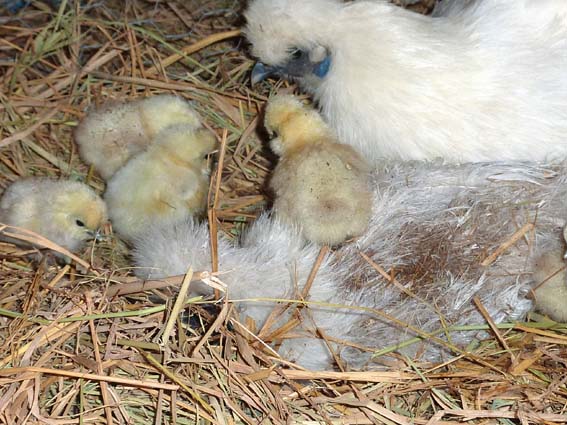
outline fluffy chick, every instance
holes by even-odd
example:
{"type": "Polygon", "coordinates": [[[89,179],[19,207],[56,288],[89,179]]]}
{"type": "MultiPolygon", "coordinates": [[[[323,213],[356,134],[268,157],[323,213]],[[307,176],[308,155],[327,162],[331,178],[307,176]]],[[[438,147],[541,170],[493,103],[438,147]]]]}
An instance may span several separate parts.
{"type": "Polygon", "coordinates": [[[442,0],[436,12],[437,17],[423,16],[393,5],[388,0],[253,0],[248,3],[245,33],[252,46],[252,54],[260,60],[252,74],[253,82],[272,74],[294,79],[317,100],[329,125],[335,130],[341,142],[355,147],[368,160],[376,164],[385,158],[428,160],[439,157],[451,162],[471,162],[505,160],[546,160],[567,157],[567,114],[567,3],[563,0],[442,0]]]}
{"type": "Polygon", "coordinates": [[[368,224],[372,209],[372,197],[369,187],[369,166],[352,147],[338,143],[334,135],[316,111],[305,106],[293,96],[277,96],[271,99],[266,110],[265,125],[269,132],[279,134],[271,143],[272,150],[280,156],[280,160],[274,171],[270,184],[275,194],[274,209],[277,215],[285,221],[299,225],[305,238],[314,243],[336,245],[351,237],[362,235],[368,224]]]}
{"type": "MultiPolygon", "coordinates": [[[[533,278],[537,285],[534,290],[536,310],[540,311],[556,321],[563,322],[567,322],[567,276],[565,258],[566,253],[562,255],[558,250],[553,250],[544,253],[536,259],[534,266],[534,271],[533,278]]],[[[563,235],[567,241],[567,228],[565,228],[563,235]]]]}
{"type": "Polygon", "coordinates": [[[153,224],[174,223],[191,215],[200,214],[205,207],[208,184],[208,172],[206,156],[214,149],[215,139],[212,133],[204,129],[195,129],[190,125],[173,125],[158,133],[146,151],[134,157],[109,180],[105,197],[113,227],[124,239],[131,241],[138,235],[147,231],[153,224]]]}
{"type": "MultiPolygon", "coordinates": [[[[100,227],[107,219],[107,212],[105,203],[90,187],[80,182],[68,181],[57,181],[45,178],[27,178],[15,182],[5,190],[0,201],[0,222],[9,225],[25,228],[38,233],[70,251],[78,251],[87,240],[95,238],[100,227]]],[[[22,241],[15,239],[10,240],[21,245],[25,245],[22,241]]]]}
{"type": "Polygon", "coordinates": [[[198,116],[188,103],[180,98],[172,95],[160,95],[125,103],[109,103],[89,113],[75,130],[75,140],[79,148],[80,154],[84,161],[93,165],[103,178],[107,180],[134,155],[144,150],[159,131],[171,125],[183,124],[191,128],[196,128],[200,126],[200,121],[198,116]]]}

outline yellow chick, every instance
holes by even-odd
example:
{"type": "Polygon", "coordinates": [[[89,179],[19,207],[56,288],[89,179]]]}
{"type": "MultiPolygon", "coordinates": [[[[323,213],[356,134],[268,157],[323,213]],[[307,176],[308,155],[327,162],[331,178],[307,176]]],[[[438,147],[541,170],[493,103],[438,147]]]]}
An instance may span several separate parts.
{"type": "Polygon", "coordinates": [[[293,96],[281,95],[271,99],[268,104],[265,117],[265,127],[271,133],[277,133],[278,137],[271,141],[272,150],[281,157],[269,184],[275,193],[274,211],[283,220],[300,226],[305,239],[321,244],[336,245],[352,237],[361,235],[366,229],[371,216],[372,204],[372,196],[369,187],[369,165],[352,147],[338,143],[334,134],[315,110],[308,108],[293,96]]]}
{"type": "Polygon", "coordinates": [[[82,159],[87,163],[93,165],[103,178],[107,180],[134,155],[144,150],[159,131],[171,125],[182,124],[196,128],[200,126],[199,117],[187,102],[180,98],[172,95],[160,95],[125,103],[109,103],[94,111],[90,112],[76,128],[74,136],[82,159]]]}
{"type": "Polygon", "coordinates": [[[183,219],[190,215],[196,215],[202,213],[205,207],[208,188],[208,172],[206,156],[214,149],[216,142],[214,135],[206,129],[195,129],[190,125],[176,125],[159,132],[146,151],[135,156],[109,180],[105,197],[113,227],[125,240],[132,241],[138,234],[146,232],[153,224],[173,223],[183,219]]]}
{"type": "MultiPolygon", "coordinates": [[[[537,285],[534,290],[535,300],[535,309],[547,315],[555,321],[563,322],[567,322],[567,275],[565,258],[567,254],[562,255],[557,251],[549,251],[539,256],[534,265],[534,271],[533,278],[537,285]]],[[[567,228],[565,228],[563,235],[565,240],[567,240],[567,228]]]]}
{"type": "MultiPolygon", "coordinates": [[[[8,225],[25,228],[37,233],[71,251],[78,251],[87,240],[95,238],[100,227],[107,219],[107,212],[105,203],[90,187],[82,183],[73,181],[57,181],[46,178],[25,178],[14,183],[5,190],[0,201],[0,222],[8,225]]],[[[21,241],[15,239],[9,240],[20,245],[27,245],[21,241]]]]}

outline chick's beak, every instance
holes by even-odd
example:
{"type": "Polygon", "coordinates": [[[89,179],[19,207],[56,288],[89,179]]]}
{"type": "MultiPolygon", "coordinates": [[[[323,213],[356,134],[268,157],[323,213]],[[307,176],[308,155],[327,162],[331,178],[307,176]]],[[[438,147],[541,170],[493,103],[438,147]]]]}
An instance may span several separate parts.
{"type": "Polygon", "coordinates": [[[279,71],[278,67],[266,65],[261,62],[257,62],[254,66],[252,70],[251,77],[251,85],[255,85],[260,82],[272,75],[277,74],[279,71]]]}
{"type": "Polygon", "coordinates": [[[102,234],[101,229],[97,229],[96,231],[90,230],[88,230],[88,233],[90,237],[91,238],[97,242],[101,242],[106,237],[102,234]]]}

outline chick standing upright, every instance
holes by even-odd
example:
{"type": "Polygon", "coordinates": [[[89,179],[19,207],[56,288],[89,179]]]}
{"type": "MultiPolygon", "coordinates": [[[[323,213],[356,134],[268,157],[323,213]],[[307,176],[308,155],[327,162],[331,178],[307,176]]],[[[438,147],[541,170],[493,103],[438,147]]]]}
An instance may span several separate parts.
{"type": "Polygon", "coordinates": [[[134,157],[115,173],[108,183],[105,196],[114,230],[127,240],[132,241],[141,233],[146,232],[152,225],[174,223],[190,216],[200,214],[205,209],[208,186],[208,170],[206,157],[215,147],[215,137],[211,132],[203,128],[195,128],[191,125],[178,124],[168,127],[157,134],[146,151],[134,157]]]}
{"type": "Polygon", "coordinates": [[[272,150],[281,157],[270,183],[275,195],[274,209],[277,215],[285,221],[301,226],[303,236],[308,240],[316,243],[334,245],[343,242],[348,238],[362,234],[368,225],[372,209],[372,197],[369,187],[369,167],[362,157],[349,146],[338,143],[333,133],[315,110],[308,108],[292,96],[277,96],[269,101],[266,111],[265,126],[269,132],[279,134],[271,143],[272,150]]]}
{"type": "Polygon", "coordinates": [[[144,150],[151,142],[158,132],[172,125],[181,124],[196,128],[200,125],[199,117],[185,100],[172,95],[160,95],[124,103],[109,103],[87,114],[76,130],[74,136],[83,160],[89,164],[93,165],[103,178],[107,180],[134,155],[144,150]]]}
{"type": "MultiPolygon", "coordinates": [[[[537,286],[533,291],[535,298],[535,308],[550,317],[554,320],[562,322],[567,322],[567,275],[565,258],[567,254],[563,254],[558,250],[551,250],[544,253],[537,258],[534,264],[534,271],[533,278],[537,286]]],[[[564,239],[567,240],[567,226],[563,232],[564,239]]]]}
{"type": "MultiPolygon", "coordinates": [[[[36,232],[70,251],[78,251],[87,240],[95,238],[98,230],[107,219],[107,213],[106,206],[100,197],[88,186],[80,182],[68,181],[57,181],[46,178],[27,178],[15,182],[5,190],[0,201],[0,222],[12,226],[21,227],[36,232]]],[[[22,241],[15,239],[9,239],[15,243],[26,246],[22,241]]]]}

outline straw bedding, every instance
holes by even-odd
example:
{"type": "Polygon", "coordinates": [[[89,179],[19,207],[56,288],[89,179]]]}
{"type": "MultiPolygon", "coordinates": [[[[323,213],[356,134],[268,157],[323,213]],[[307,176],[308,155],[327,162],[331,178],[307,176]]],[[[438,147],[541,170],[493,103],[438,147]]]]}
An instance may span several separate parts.
{"type": "MultiPolygon", "coordinates": [[[[19,11],[0,14],[0,109],[1,119],[0,164],[2,188],[22,176],[43,175],[84,181],[100,192],[105,188],[102,180],[79,160],[71,131],[91,106],[110,100],[128,100],[165,92],[177,94],[193,102],[208,127],[217,132],[220,142],[210,192],[208,234],[200,228],[195,234],[211,252],[210,258],[185,275],[150,281],[137,279],[127,247],[106,229],[107,241],[91,246],[70,265],[55,267],[50,263],[32,264],[25,250],[4,242],[0,246],[0,422],[8,424],[33,423],[67,424],[74,423],[263,423],[430,424],[457,423],[565,423],[566,394],[566,326],[533,314],[525,321],[496,323],[477,309],[478,321],[468,328],[486,332],[487,338],[445,364],[435,365],[396,353],[378,357],[382,367],[373,371],[307,371],[277,356],[265,343],[295,330],[294,326],[259,329],[236,311],[236,304],[187,296],[198,283],[221,293],[226,287],[222,266],[231,245],[268,204],[263,185],[274,161],[264,146],[258,115],[269,93],[295,89],[273,81],[252,89],[246,79],[252,63],[238,34],[242,2],[223,0],[181,2],[130,1],[126,2],[30,2],[19,11]]],[[[404,246],[391,244],[392,254],[377,256],[363,241],[333,253],[313,251],[304,259],[304,283],[329,266],[355,256],[348,250],[361,249],[375,265],[359,255],[347,269],[359,269],[352,280],[398,267],[396,279],[414,279],[427,286],[431,270],[458,276],[464,271],[444,255],[393,261],[404,246]]],[[[534,229],[523,226],[539,222],[537,208],[524,207],[527,212],[502,225],[508,230],[489,246],[497,249],[519,230],[523,230],[512,249],[527,249],[534,229]]],[[[463,235],[457,235],[450,249],[472,249],[466,269],[471,270],[495,252],[475,253],[463,235]]],[[[399,230],[406,234],[431,232],[431,222],[420,221],[399,230]]],[[[490,230],[501,224],[482,218],[491,216],[489,202],[476,211],[490,230]]],[[[562,224],[548,216],[541,223],[547,233],[562,224]]],[[[441,241],[421,239],[420,243],[437,245],[436,252],[443,253],[441,241]]],[[[465,191],[454,202],[472,203],[471,194],[465,191]]],[[[494,258],[498,263],[513,251],[505,251],[494,258]]],[[[275,325],[281,303],[269,321],[275,325]]],[[[560,200],[559,192],[548,191],[552,199],[560,200]]]]}

